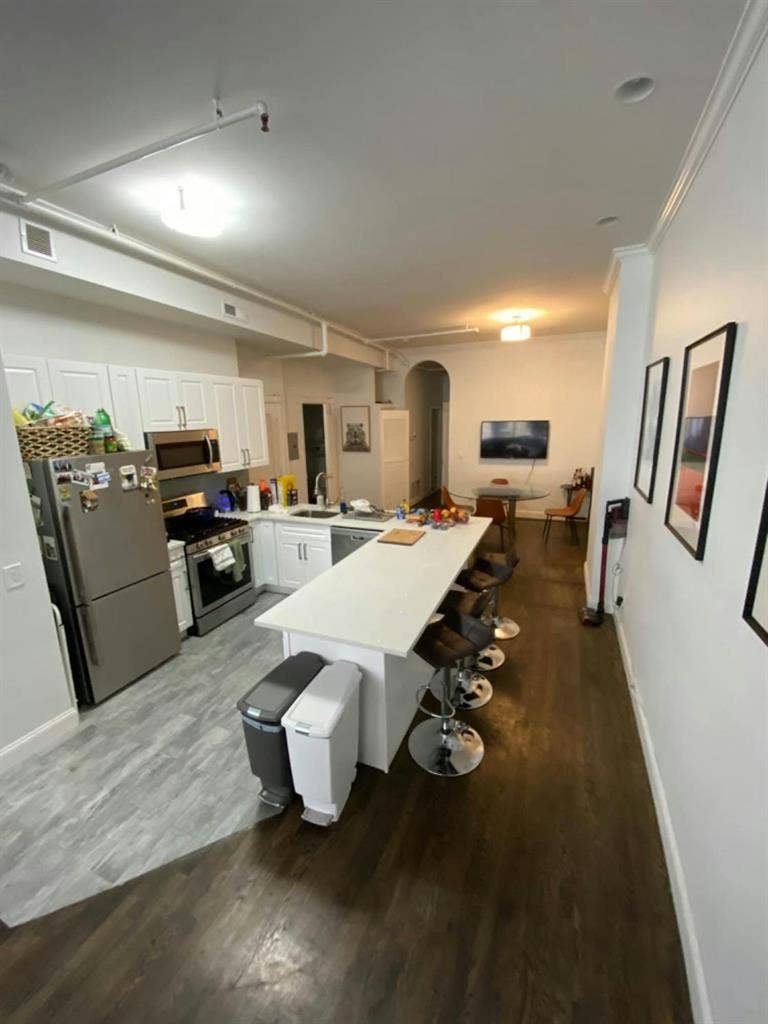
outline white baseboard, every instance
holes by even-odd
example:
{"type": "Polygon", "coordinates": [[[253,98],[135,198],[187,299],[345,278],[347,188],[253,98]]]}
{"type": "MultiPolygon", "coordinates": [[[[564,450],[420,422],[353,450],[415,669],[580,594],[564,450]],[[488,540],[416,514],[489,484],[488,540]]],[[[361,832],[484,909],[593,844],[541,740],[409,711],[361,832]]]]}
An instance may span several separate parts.
{"type": "Polygon", "coordinates": [[[0,771],[17,764],[31,755],[37,753],[41,753],[58,743],[76,730],[79,720],[77,709],[72,707],[23,736],[17,739],[0,750],[0,771]]]}
{"type": "MultiPolygon", "coordinates": [[[[619,612],[613,615],[619,645],[654,801],[682,944],[693,1014],[696,1024],[714,1024],[692,909],[688,894],[684,871],[663,782],[641,696],[634,673],[632,662],[619,612]]],[[[585,564],[585,579],[588,572],[585,564]]]]}
{"type": "MultiPolygon", "coordinates": [[[[584,587],[585,585],[586,604],[589,608],[591,599],[591,580],[588,560],[585,559],[583,565],[584,587]]],[[[626,665],[625,670],[626,672],[626,665]]]]}

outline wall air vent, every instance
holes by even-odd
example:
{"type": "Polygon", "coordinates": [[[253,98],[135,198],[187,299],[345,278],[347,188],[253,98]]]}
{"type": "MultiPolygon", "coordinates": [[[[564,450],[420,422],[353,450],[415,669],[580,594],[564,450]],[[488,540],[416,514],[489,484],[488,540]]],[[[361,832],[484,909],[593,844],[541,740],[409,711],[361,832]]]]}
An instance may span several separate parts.
{"type": "Polygon", "coordinates": [[[244,310],[231,301],[227,300],[222,300],[222,312],[225,317],[237,320],[241,322],[246,322],[248,318],[244,310]]]}
{"type": "Polygon", "coordinates": [[[30,255],[56,261],[56,257],[53,244],[53,236],[49,229],[25,220],[20,220],[21,245],[22,251],[30,255]]]}

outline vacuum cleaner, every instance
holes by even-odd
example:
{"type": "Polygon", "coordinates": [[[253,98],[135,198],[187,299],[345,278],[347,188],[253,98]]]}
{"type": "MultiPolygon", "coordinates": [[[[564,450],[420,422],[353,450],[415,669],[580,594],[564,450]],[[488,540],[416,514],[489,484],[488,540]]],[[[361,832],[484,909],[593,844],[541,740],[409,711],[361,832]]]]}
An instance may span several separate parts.
{"type": "Polygon", "coordinates": [[[601,564],[598,603],[595,609],[586,606],[581,609],[581,621],[583,625],[597,627],[603,623],[605,611],[604,606],[609,541],[613,538],[626,537],[630,501],[629,497],[606,502],[602,541],[601,564]]]}

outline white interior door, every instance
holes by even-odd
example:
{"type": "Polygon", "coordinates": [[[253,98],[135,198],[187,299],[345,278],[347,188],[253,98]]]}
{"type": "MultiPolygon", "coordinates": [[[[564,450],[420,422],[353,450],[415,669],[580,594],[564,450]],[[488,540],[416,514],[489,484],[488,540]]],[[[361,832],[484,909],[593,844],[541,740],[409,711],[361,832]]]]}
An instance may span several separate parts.
{"type": "Polygon", "coordinates": [[[264,466],[269,463],[269,445],[267,431],[263,386],[262,382],[258,380],[246,383],[241,380],[240,391],[242,402],[243,443],[246,450],[247,464],[255,467],[264,466]]]}
{"type": "Polygon", "coordinates": [[[30,401],[44,406],[53,396],[47,363],[44,358],[3,353],[2,358],[11,407],[22,410],[30,401]]]}
{"type": "Polygon", "coordinates": [[[173,371],[136,369],[136,377],[139,393],[144,431],[170,431],[182,429],[182,421],[176,383],[176,375],[173,371]]]}
{"type": "Polygon", "coordinates": [[[131,367],[112,365],[107,366],[111,393],[113,424],[127,436],[133,448],[138,450],[145,447],[143,432],[141,408],[135,370],[131,367]]]}
{"type": "Polygon", "coordinates": [[[243,468],[245,462],[245,446],[240,427],[241,415],[240,390],[237,378],[216,378],[210,383],[212,398],[212,423],[218,427],[221,467],[223,471],[243,468]]]}
{"type": "Polygon", "coordinates": [[[185,429],[203,429],[217,426],[213,413],[211,388],[209,380],[199,375],[180,372],[177,377],[177,382],[179,401],[182,407],[182,418],[185,429]]]}
{"type": "Polygon", "coordinates": [[[380,409],[380,437],[381,459],[382,504],[385,509],[395,508],[405,499],[409,492],[409,410],[380,409]]]}

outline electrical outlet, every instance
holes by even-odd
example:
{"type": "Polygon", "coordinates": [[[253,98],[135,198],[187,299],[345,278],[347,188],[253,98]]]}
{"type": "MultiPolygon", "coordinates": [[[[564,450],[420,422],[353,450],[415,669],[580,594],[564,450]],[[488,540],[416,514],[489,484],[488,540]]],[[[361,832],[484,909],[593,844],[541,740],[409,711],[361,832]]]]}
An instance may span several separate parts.
{"type": "Polygon", "coordinates": [[[25,580],[21,563],[13,563],[3,567],[3,576],[5,589],[8,591],[24,586],[25,580]]]}

